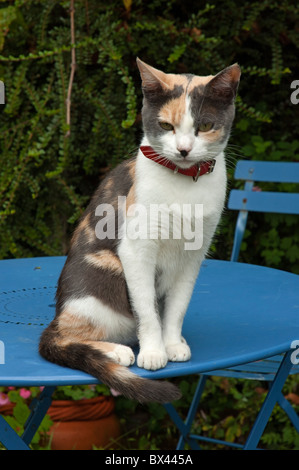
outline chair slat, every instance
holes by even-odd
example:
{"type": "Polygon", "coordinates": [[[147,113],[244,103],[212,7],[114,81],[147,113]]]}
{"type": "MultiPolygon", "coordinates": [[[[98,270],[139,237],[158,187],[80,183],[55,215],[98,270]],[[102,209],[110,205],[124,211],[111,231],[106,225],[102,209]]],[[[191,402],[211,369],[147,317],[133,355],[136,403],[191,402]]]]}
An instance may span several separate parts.
{"type": "Polygon", "coordinates": [[[233,378],[243,379],[250,380],[269,381],[273,381],[274,374],[265,373],[265,374],[255,372],[243,371],[235,371],[231,369],[220,369],[222,370],[217,370],[209,372],[202,374],[203,375],[220,377],[233,378]]]}
{"type": "Polygon", "coordinates": [[[247,161],[239,161],[237,164],[234,177],[236,179],[258,181],[272,182],[276,182],[299,183],[299,162],[275,162],[247,161]]]}
{"type": "Polygon", "coordinates": [[[283,193],[260,191],[231,190],[229,198],[228,205],[230,209],[251,211],[276,213],[299,214],[299,194],[295,193],[283,193]]]}
{"type": "MultiPolygon", "coordinates": [[[[277,356],[260,361],[258,361],[225,369],[212,371],[202,375],[210,375],[224,377],[235,378],[239,378],[253,380],[272,381],[280,365],[283,356],[277,356]]],[[[294,365],[290,371],[290,375],[297,374],[299,373],[299,365],[294,365]]]]}

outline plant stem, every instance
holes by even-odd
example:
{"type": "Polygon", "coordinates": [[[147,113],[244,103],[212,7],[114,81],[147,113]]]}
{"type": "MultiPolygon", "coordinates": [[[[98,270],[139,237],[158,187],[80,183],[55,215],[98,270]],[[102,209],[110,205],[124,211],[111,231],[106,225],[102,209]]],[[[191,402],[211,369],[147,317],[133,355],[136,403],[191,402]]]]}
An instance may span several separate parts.
{"type": "Polygon", "coordinates": [[[75,41],[75,26],[74,15],[75,11],[74,6],[74,0],[71,0],[70,5],[70,14],[71,36],[71,43],[72,47],[71,52],[71,70],[68,88],[66,103],[66,122],[68,129],[65,135],[66,138],[70,136],[71,112],[71,97],[74,78],[76,66],[76,62],[75,41]]]}

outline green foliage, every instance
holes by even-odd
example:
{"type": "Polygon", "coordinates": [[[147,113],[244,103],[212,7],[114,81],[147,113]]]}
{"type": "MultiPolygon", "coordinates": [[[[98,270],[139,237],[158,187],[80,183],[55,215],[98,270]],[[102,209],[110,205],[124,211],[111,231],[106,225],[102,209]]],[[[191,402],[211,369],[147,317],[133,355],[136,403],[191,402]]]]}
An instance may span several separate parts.
{"type": "MultiPolygon", "coordinates": [[[[238,61],[242,70],[235,125],[227,151],[230,188],[234,185],[232,174],[236,160],[240,158],[283,161],[297,161],[299,152],[297,107],[290,102],[290,83],[299,77],[298,64],[299,31],[295,21],[298,16],[298,3],[292,0],[262,0],[258,2],[230,0],[216,0],[208,4],[186,0],[112,0],[108,2],[93,0],[76,0],[75,5],[75,45],[71,44],[69,1],[14,0],[0,1],[0,80],[4,81],[6,89],[6,105],[0,107],[0,258],[64,254],[76,222],[92,193],[107,170],[136,151],[141,136],[140,113],[142,99],[136,56],[159,68],[175,73],[214,74],[226,66],[238,61]],[[71,121],[68,125],[66,102],[71,70],[71,54],[74,46],[76,54],[76,66],[71,98],[71,121]]],[[[234,380],[211,379],[206,389],[203,403],[198,412],[194,430],[203,431],[206,435],[241,443],[263,398],[253,382],[238,385],[234,380]]],[[[299,273],[299,220],[292,216],[253,214],[250,218],[240,257],[243,261],[277,267],[299,273]]],[[[141,406],[118,396],[117,409],[127,430],[123,436],[123,448],[175,448],[177,432],[160,405],[141,406]]],[[[298,437],[277,407],[263,437],[263,445],[268,448],[299,448],[298,437]]],[[[235,214],[225,212],[211,252],[212,256],[227,259],[231,251],[235,214]]],[[[21,434],[29,412],[28,403],[11,391],[11,400],[16,402],[14,416],[7,420],[21,434]]],[[[95,393],[90,388],[64,387],[57,390],[57,397],[78,399],[95,393]]],[[[178,404],[179,412],[185,413],[196,384],[192,379],[179,381],[185,397],[178,404]]],[[[286,184],[270,188],[285,191],[299,191],[295,186],[286,184]]],[[[45,420],[40,431],[46,432],[50,424],[45,420]]]]}
{"type": "MultiPolygon", "coordinates": [[[[92,193],[107,170],[135,152],[141,136],[140,113],[142,100],[139,75],[135,60],[137,56],[155,66],[174,73],[214,74],[226,66],[237,61],[242,66],[242,77],[237,105],[237,117],[228,152],[229,175],[237,158],[295,160],[298,156],[298,145],[293,142],[296,131],[296,106],[290,103],[290,84],[299,72],[297,63],[299,35],[294,23],[299,6],[293,1],[242,2],[218,0],[208,4],[177,0],[158,0],[147,2],[140,0],[113,1],[79,0],[75,2],[75,44],[71,44],[69,1],[15,0],[0,3],[0,78],[6,85],[6,105],[0,108],[0,155],[1,159],[0,182],[0,258],[63,254],[67,251],[70,235],[92,193]],[[70,124],[67,119],[66,101],[70,80],[72,47],[76,53],[76,66],[71,93],[70,124]]],[[[299,229],[295,221],[288,223],[274,217],[251,223],[246,241],[251,250],[242,251],[243,258],[285,268],[298,272],[298,254],[290,240],[299,229]],[[285,228],[283,245],[279,245],[278,235],[281,227],[285,228]]],[[[222,231],[212,249],[214,257],[228,258],[231,247],[233,215],[226,215],[222,223],[222,231]]]]}
{"type": "MultiPolygon", "coordinates": [[[[221,377],[209,377],[194,420],[191,432],[207,437],[226,441],[241,445],[245,442],[267,393],[267,384],[253,380],[228,379],[221,377]]],[[[179,436],[177,429],[162,406],[158,404],[139,405],[122,397],[118,397],[116,403],[117,414],[122,417],[123,433],[115,443],[113,448],[120,449],[141,449],[145,450],[156,449],[175,449],[179,436]]],[[[259,446],[264,449],[291,450],[299,449],[299,436],[284,411],[276,405],[270,419],[262,436],[259,446]]],[[[183,420],[185,419],[198,381],[198,376],[180,379],[178,383],[184,397],[173,404],[183,420]]],[[[291,393],[298,396],[299,376],[294,376],[288,378],[283,390],[285,396],[291,393]]],[[[204,449],[225,449],[229,448],[222,445],[201,442],[200,446],[204,449]]],[[[295,411],[299,412],[299,405],[294,405],[295,411]]]]}
{"type": "MultiPolygon", "coordinates": [[[[194,425],[194,431],[202,434],[206,436],[239,444],[244,444],[267,393],[267,387],[264,383],[260,383],[256,381],[229,379],[218,377],[211,377],[208,382],[201,403],[201,407],[198,414],[198,418],[194,425]]],[[[274,409],[268,424],[261,439],[259,447],[269,449],[298,449],[298,436],[287,416],[277,405],[274,409]]],[[[290,388],[296,390],[298,387],[298,378],[289,378],[284,388],[285,395],[290,388]]],[[[223,446],[218,446],[215,448],[223,448],[223,446]]],[[[206,446],[211,449],[211,444],[206,446]]]]}
{"type": "MultiPolygon", "coordinates": [[[[209,437],[239,444],[244,444],[267,393],[265,383],[256,381],[231,379],[219,377],[209,377],[193,423],[192,432],[209,437]]],[[[179,436],[176,428],[163,406],[155,403],[140,405],[135,401],[119,396],[115,399],[117,415],[120,419],[122,430],[121,436],[115,441],[107,446],[107,449],[146,450],[175,449],[179,436]]],[[[266,449],[292,450],[299,449],[299,436],[287,416],[281,408],[276,406],[273,411],[268,424],[262,436],[259,447],[266,449]]],[[[19,435],[23,434],[25,424],[30,412],[29,408],[32,400],[40,394],[40,388],[34,387],[24,389],[0,387],[0,399],[8,398],[10,403],[15,404],[12,416],[5,416],[6,420],[19,435]]],[[[76,400],[92,398],[101,394],[110,394],[109,389],[103,385],[88,386],[59,386],[53,394],[53,400],[76,400]]],[[[192,376],[187,378],[177,379],[183,398],[173,404],[184,421],[197,385],[198,377],[192,376]]],[[[47,414],[33,439],[31,446],[34,449],[49,448],[48,431],[53,423],[47,414]]],[[[295,397],[297,404],[292,403],[296,412],[299,412],[298,398],[299,386],[299,376],[289,376],[283,390],[283,394],[288,397],[295,397]]],[[[202,443],[200,447],[208,449],[224,449],[223,445],[202,443]]]]}
{"type": "MultiPolygon", "coordinates": [[[[31,387],[27,389],[19,389],[12,387],[8,389],[4,387],[0,387],[0,397],[6,396],[7,400],[13,407],[12,414],[5,415],[4,418],[7,422],[16,432],[20,437],[24,432],[24,428],[27,420],[30,414],[30,406],[35,398],[40,394],[40,389],[36,387],[31,387]],[[25,393],[23,397],[22,391],[25,393]]],[[[45,415],[37,431],[33,437],[30,446],[33,449],[48,449],[49,447],[48,441],[49,441],[47,434],[53,423],[48,415],[45,415]]],[[[1,450],[1,443],[0,448],[1,450]]]]}
{"type": "Polygon", "coordinates": [[[52,399],[55,400],[75,400],[88,399],[96,397],[100,395],[106,395],[104,396],[110,395],[109,389],[104,385],[92,385],[88,386],[57,386],[53,394],[52,399]]]}

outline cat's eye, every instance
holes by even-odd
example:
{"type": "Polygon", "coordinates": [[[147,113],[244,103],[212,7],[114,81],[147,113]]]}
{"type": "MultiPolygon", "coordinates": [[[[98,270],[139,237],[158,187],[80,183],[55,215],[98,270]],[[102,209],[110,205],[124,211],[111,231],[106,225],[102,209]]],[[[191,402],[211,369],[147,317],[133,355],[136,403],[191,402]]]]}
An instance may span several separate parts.
{"type": "Polygon", "coordinates": [[[213,127],[214,124],[211,122],[206,122],[208,123],[204,123],[200,124],[198,130],[201,132],[206,132],[210,131],[213,127]]]}
{"type": "Polygon", "coordinates": [[[169,124],[171,123],[163,122],[159,122],[160,125],[162,129],[167,130],[165,131],[170,131],[174,129],[173,125],[169,124]]]}

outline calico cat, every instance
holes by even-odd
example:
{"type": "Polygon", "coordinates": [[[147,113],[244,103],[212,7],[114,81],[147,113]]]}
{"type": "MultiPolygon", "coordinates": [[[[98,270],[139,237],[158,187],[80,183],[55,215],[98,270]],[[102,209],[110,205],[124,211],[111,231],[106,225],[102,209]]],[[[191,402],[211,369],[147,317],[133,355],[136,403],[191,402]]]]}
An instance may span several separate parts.
{"type": "MultiPolygon", "coordinates": [[[[129,398],[141,401],[169,402],[181,397],[178,388],[169,381],[147,380],[132,373],[128,367],[134,363],[135,357],[131,347],[138,343],[137,365],[142,368],[153,370],[165,367],[168,361],[188,361],[191,356],[190,348],[181,334],[183,320],[201,264],[208,250],[223,209],[226,190],[226,173],[224,153],[235,113],[234,102],[240,77],[240,68],[236,63],[214,76],[167,74],[136,59],[142,80],[143,100],[142,116],[144,136],[137,155],[114,168],[99,186],[73,235],[68,256],[59,280],[56,299],[56,316],[41,336],[39,351],[44,358],[60,365],[84,371],[129,398]],[[197,203],[203,206],[202,235],[201,246],[195,249],[186,249],[184,235],[180,238],[161,236],[161,219],[150,220],[149,225],[155,236],[125,237],[123,229],[126,222],[135,220],[137,216],[132,209],[138,205],[148,210],[153,204],[162,205],[166,214],[171,215],[170,207],[191,206],[190,216],[194,226],[196,216],[193,209],[197,203]],[[114,229],[112,236],[107,236],[107,226],[114,229]]],[[[175,227],[172,222],[170,232],[175,227]]]]}

